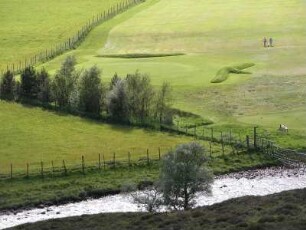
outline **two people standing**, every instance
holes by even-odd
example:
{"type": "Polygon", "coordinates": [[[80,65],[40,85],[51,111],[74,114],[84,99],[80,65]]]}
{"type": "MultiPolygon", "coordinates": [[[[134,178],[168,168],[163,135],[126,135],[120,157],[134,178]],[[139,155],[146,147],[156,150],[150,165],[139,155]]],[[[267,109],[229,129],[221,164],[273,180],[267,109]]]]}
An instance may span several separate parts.
{"type": "Polygon", "coordinates": [[[264,37],[263,42],[264,47],[273,47],[273,40],[270,36],[269,41],[268,41],[266,37],[264,37]]]}

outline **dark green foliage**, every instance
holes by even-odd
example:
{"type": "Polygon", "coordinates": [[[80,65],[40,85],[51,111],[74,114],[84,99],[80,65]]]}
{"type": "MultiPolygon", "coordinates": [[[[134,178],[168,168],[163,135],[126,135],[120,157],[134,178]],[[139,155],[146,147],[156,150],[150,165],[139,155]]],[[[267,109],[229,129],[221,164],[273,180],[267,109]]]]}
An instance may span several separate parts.
{"type": "Polygon", "coordinates": [[[213,205],[208,207],[197,208],[193,210],[183,212],[161,213],[125,213],[103,214],[67,218],[47,221],[24,225],[14,229],[48,229],[52,227],[52,229],[101,229],[105,230],[110,229],[158,229],[207,230],[214,229],[221,230],[225,229],[232,230],[287,230],[291,229],[298,230],[304,230],[306,225],[306,202],[306,189],[283,192],[263,197],[256,197],[252,196],[229,200],[222,203],[213,205]],[[284,216],[274,211],[288,204],[297,208],[299,211],[296,215],[284,216]]]}
{"type": "Polygon", "coordinates": [[[139,73],[137,70],[134,74],[128,74],[126,78],[128,108],[130,120],[134,120],[139,121],[142,123],[147,119],[152,118],[152,108],[154,96],[155,93],[150,81],[149,75],[139,73]]]}
{"type": "Polygon", "coordinates": [[[9,71],[7,71],[3,76],[0,82],[0,98],[2,99],[11,101],[14,100],[14,92],[16,84],[13,73],[9,71]]]}
{"type": "Polygon", "coordinates": [[[52,85],[52,90],[54,98],[56,105],[60,107],[61,108],[68,108],[69,106],[69,100],[76,88],[77,87],[78,73],[75,72],[75,67],[76,61],[74,57],[68,56],[64,62],[63,63],[60,70],[57,72],[54,78],[52,85]]]}
{"type": "Polygon", "coordinates": [[[36,71],[33,66],[29,66],[31,67],[27,67],[22,71],[21,76],[21,83],[20,88],[21,98],[28,99],[35,99],[37,98],[38,90],[38,82],[37,75],[36,71]]]}
{"type": "Polygon", "coordinates": [[[37,98],[40,102],[45,103],[49,103],[52,101],[51,82],[50,77],[48,73],[45,69],[42,69],[41,71],[37,73],[37,79],[38,91],[37,98]]]}
{"type": "Polygon", "coordinates": [[[170,110],[171,102],[172,102],[171,93],[172,90],[170,84],[166,82],[164,82],[161,88],[158,92],[157,94],[156,105],[156,116],[160,123],[163,123],[172,124],[172,115],[170,110]]]}
{"type": "Polygon", "coordinates": [[[120,79],[121,81],[121,78],[117,75],[119,74],[115,73],[111,80],[110,85],[109,89],[110,88],[111,91],[113,88],[120,79]]]}
{"type": "Polygon", "coordinates": [[[107,97],[107,103],[108,111],[112,118],[117,121],[128,121],[129,114],[128,113],[128,105],[126,89],[125,81],[123,80],[118,80],[115,84],[112,89],[109,93],[107,97]]]}
{"type": "Polygon", "coordinates": [[[209,194],[211,191],[211,185],[213,181],[212,173],[207,170],[204,166],[204,163],[208,161],[205,156],[203,147],[197,143],[191,143],[189,144],[183,144],[178,146],[175,150],[170,152],[163,157],[160,180],[161,189],[165,204],[172,209],[178,210],[179,209],[190,209],[194,204],[195,193],[199,191],[203,191],[209,194]]]}
{"type": "Polygon", "coordinates": [[[95,66],[87,70],[85,70],[80,80],[79,85],[79,96],[80,110],[89,113],[91,113],[99,115],[101,110],[102,93],[102,89],[100,71],[96,66],[95,66]]]}

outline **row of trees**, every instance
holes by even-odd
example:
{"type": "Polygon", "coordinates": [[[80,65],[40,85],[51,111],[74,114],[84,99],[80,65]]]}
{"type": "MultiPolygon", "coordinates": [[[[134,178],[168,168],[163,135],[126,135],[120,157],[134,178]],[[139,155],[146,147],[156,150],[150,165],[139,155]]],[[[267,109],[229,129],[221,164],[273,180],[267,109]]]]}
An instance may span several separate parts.
{"type": "Polygon", "coordinates": [[[172,121],[170,110],[171,102],[171,88],[168,83],[164,83],[158,91],[152,85],[148,75],[140,73],[137,71],[133,74],[128,74],[124,79],[115,74],[108,85],[101,83],[101,72],[96,66],[83,70],[75,70],[76,60],[73,56],[69,56],[62,64],[61,68],[57,71],[52,79],[49,73],[44,69],[38,71],[33,67],[28,67],[20,74],[20,80],[16,79],[12,72],[8,71],[4,74],[0,82],[0,98],[6,100],[12,101],[29,102],[44,105],[50,105],[66,111],[74,112],[99,116],[105,114],[112,119],[121,122],[132,122],[143,123],[155,121],[162,123],[172,121]]]}

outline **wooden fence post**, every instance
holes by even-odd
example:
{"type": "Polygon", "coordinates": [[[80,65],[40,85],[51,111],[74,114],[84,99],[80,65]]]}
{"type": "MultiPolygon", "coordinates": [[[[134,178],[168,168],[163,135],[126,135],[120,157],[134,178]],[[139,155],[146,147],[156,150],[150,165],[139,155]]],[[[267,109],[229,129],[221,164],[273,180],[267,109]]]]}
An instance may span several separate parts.
{"type": "Polygon", "coordinates": [[[27,170],[26,177],[29,177],[29,163],[27,163],[27,170]]]}
{"type": "Polygon", "coordinates": [[[211,141],[209,142],[210,148],[210,157],[212,157],[212,142],[211,141]]]}
{"type": "Polygon", "coordinates": [[[11,162],[10,167],[10,177],[12,180],[13,176],[13,166],[11,162]]]}
{"type": "Polygon", "coordinates": [[[221,140],[222,150],[222,154],[224,158],[224,145],[223,136],[221,140]]]}
{"type": "Polygon", "coordinates": [[[41,173],[42,179],[44,176],[44,168],[43,161],[41,161],[41,173]]]}
{"type": "Polygon", "coordinates": [[[232,130],[230,128],[229,137],[229,143],[232,144],[232,130]]]}
{"type": "Polygon", "coordinates": [[[254,127],[254,149],[257,149],[257,127],[254,127]]]}
{"type": "Polygon", "coordinates": [[[98,166],[100,171],[101,169],[101,154],[99,152],[99,165],[98,166]]]}
{"type": "Polygon", "coordinates": [[[116,168],[116,153],[114,151],[113,156],[113,160],[114,168],[116,168]]]}
{"type": "Polygon", "coordinates": [[[104,169],[105,171],[106,167],[105,157],[103,153],[103,162],[104,169]]]}
{"type": "Polygon", "coordinates": [[[161,150],[159,146],[158,150],[159,158],[159,162],[161,159],[161,150]]]}
{"type": "Polygon", "coordinates": [[[147,165],[151,164],[150,163],[149,153],[149,149],[147,149],[147,165]]]}
{"type": "Polygon", "coordinates": [[[67,175],[67,169],[65,164],[65,160],[63,160],[63,166],[64,174],[67,175]]]}
{"type": "Polygon", "coordinates": [[[130,168],[131,164],[131,155],[129,151],[128,153],[128,165],[130,168]]]}
{"type": "Polygon", "coordinates": [[[247,149],[250,150],[250,146],[249,135],[246,135],[246,139],[247,149]]]}
{"type": "Polygon", "coordinates": [[[84,156],[82,154],[82,173],[85,174],[85,167],[84,156]]]}
{"type": "Polygon", "coordinates": [[[51,163],[52,167],[52,176],[54,173],[54,163],[52,159],[51,163]]]}

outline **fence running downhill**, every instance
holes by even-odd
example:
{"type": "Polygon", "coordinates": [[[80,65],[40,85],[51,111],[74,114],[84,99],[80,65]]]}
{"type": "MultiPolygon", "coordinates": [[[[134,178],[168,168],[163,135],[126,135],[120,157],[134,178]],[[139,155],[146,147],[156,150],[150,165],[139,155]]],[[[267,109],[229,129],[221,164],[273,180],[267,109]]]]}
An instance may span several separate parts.
{"type": "Polygon", "coordinates": [[[6,70],[1,70],[2,76],[5,71],[10,71],[16,74],[20,73],[26,68],[30,66],[34,66],[38,64],[46,62],[70,50],[77,48],[84,40],[89,33],[93,29],[97,26],[134,6],[146,1],[144,0],[123,0],[122,2],[118,3],[107,10],[95,16],[91,19],[81,28],[72,36],[67,39],[67,40],[48,49],[46,49],[34,55],[16,63],[8,64],[6,70]]]}
{"type": "Polygon", "coordinates": [[[248,151],[255,151],[270,155],[284,164],[284,165],[294,167],[301,167],[306,168],[306,153],[301,153],[291,149],[286,149],[281,147],[265,137],[260,135],[257,131],[258,127],[254,127],[252,134],[243,136],[239,132],[239,134],[232,132],[232,130],[225,131],[215,131],[214,128],[209,128],[202,126],[197,126],[195,125],[191,127],[178,127],[173,128],[169,127],[163,127],[163,129],[171,131],[171,130],[182,134],[193,136],[196,138],[213,142],[217,142],[221,144],[224,149],[224,145],[228,145],[232,147],[233,151],[237,151],[240,149],[244,149],[248,151]]]}

